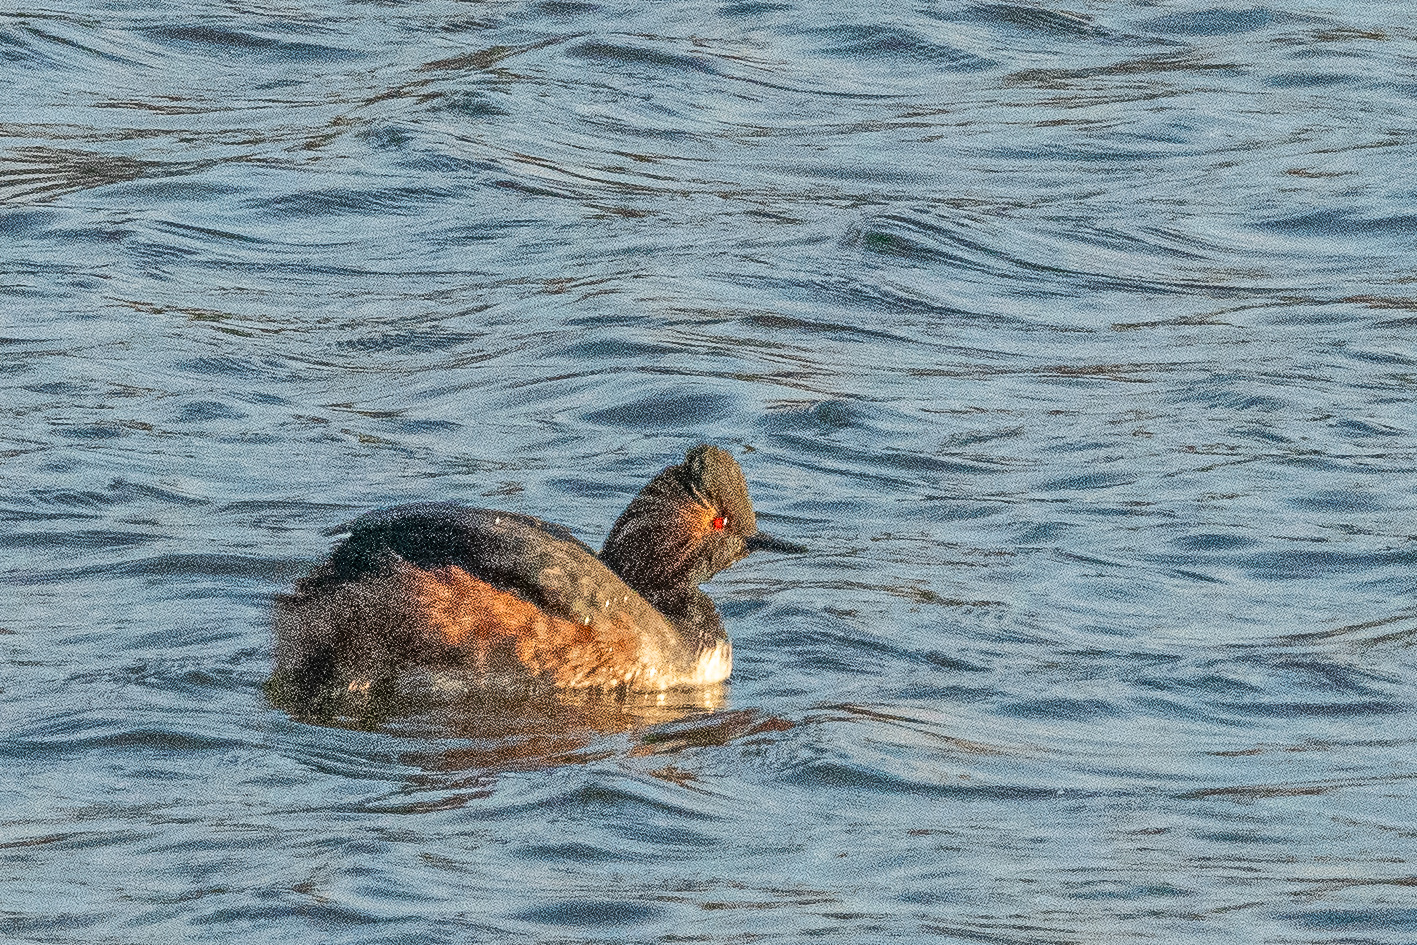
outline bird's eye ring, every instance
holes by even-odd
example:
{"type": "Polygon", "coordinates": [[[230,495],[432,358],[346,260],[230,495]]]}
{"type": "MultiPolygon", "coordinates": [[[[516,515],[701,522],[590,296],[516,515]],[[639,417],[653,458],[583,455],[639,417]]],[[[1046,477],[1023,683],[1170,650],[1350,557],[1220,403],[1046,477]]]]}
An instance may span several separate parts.
{"type": "Polygon", "coordinates": [[[714,518],[711,523],[711,527],[716,531],[721,531],[725,529],[727,524],[727,517],[722,515],[721,515],[714,518]]]}

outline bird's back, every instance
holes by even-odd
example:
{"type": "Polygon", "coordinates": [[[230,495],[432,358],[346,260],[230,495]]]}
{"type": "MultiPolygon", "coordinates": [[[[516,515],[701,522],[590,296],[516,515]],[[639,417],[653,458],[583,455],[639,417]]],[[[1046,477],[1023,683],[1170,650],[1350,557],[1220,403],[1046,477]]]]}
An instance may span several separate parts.
{"type": "Polygon", "coordinates": [[[571,688],[628,686],[647,690],[718,681],[727,676],[730,658],[725,640],[719,652],[706,654],[690,645],[673,623],[630,588],[587,547],[563,528],[526,516],[441,502],[383,509],[355,520],[328,560],[277,601],[275,679],[298,691],[371,684],[413,665],[466,671],[485,681],[509,676],[536,679],[571,688]]]}

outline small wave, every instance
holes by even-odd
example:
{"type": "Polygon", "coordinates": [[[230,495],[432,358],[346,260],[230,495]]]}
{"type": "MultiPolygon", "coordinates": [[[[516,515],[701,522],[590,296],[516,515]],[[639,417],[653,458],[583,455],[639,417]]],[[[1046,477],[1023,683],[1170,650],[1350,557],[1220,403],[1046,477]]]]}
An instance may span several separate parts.
{"type": "Polygon", "coordinates": [[[1342,576],[1352,576],[1372,571],[1411,570],[1417,563],[1417,550],[1406,546],[1381,550],[1353,551],[1338,549],[1320,549],[1296,548],[1254,553],[1246,556],[1238,562],[1252,577],[1269,581],[1295,581],[1319,579],[1332,581],[1342,576]]]}
{"type": "MultiPolygon", "coordinates": [[[[165,553],[115,562],[107,561],[52,568],[37,568],[12,571],[7,576],[14,584],[36,586],[85,578],[124,577],[177,579],[199,577],[208,578],[233,577],[268,581],[273,577],[292,578],[309,563],[248,555],[209,553],[165,553]]],[[[30,535],[32,546],[49,550],[95,551],[137,548],[159,542],[161,537],[147,532],[94,530],[79,532],[43,532],[30,535]]]]}
{"type": "Polygon", "coordinates": [[[687,391],[680,390],[650,391],[627,402],[586,412],[582,417],[588,422],[598,425],[640,431],[679,431],[687,426],[705,428],[728,413],[733,399],[725,394],[713,390],[687,391]]]}
{"type": "Polygon", "coordinates": [[[1144,24],[1146,28],[1161,34],[1204,37],[1241,35],[1267,29],[1278,24],[1298,22],[1298,17],[1266,8],[1256,7],[1246,9],[1216,8],[1170,13],[1151,19],[1144,24]]]}
{"type": "Polygon", "coordinates": [[[1094,221],[1032,221],[1004,213],[984,214],[978,210],[963,210],[948,214],[935,210],[901,209],[875,216],[852,230],[847,240],[865,253],[893,257],[959,278],[962,272],[987,280],[1027,282],[1030,297],[1070,297],[1081,293],[1114,292],[1165,295],[1241,296],[1246,297],[1294,290],[1282,282],[1266,280],[1228,288],[1211,273],[1232,264],[1235,250],[1177,230],[1130,225],[1107,228],[1094,221]]]}
{"type": "Polygon", "coordinates": [[[485,336],[478,334],[451,331],[435,327],[388,330],[351,338],[341,338],[336,343],[336,347],[346,350],[376,352],[437,352],[474,346],[485,336]]]}
{"type": "Polygon", "coordinates": [[[632,927],[662,918],[668,912],[664,906],[638,901],[609,899],[598,896],[591,899],[562,899],[555,902],[522,909],[513,915],[520,921],[559,928],[581,928],[608,929],[632,927]]]}
{"type": "Polygon", "coordinates": [[[1395,214],[1383,216],[1366,215],[1349,208],[1323,208],[1261,220],[1254,224],[1258,229],[1317,240],[1351,239],[1359,237],[1399,240],[1407,244],[1417,232],[1417,214],[1395,214]]]}
{"type": "Polygon", "coordinates": [[[0,155],[0,201],[28,201],[53,199],[71,193],[130,181],[151,180],[189,175],[214,165],[213,161],[176,161],[136,157],[117,153],[48,146],[31,146],[13,149],[0,155]]]}
{"type": "Polygon", "coordinates": [[[1372,777],[1338,778],[1319,781],[1280,782],[1223,786],[1200,788],[1180,794],[1180,798],[1191,800],[1218,799],[1247,802],[1268,798],[1306,796],[1318,796],[1360,788],[1383,785],[1406,787],[1405,783],[1417,779],[1417,773],[1404,772],[1372,777]]]}
{"type": "Polygon", "coordinates": [[[672,73],[699,73],[714,74],[719,71],[713,61],[701,56],[686,55],[647,45],[632,45],[608,42],[603,40],[591,40],[575,44],[569,47],[570,54],[592,62],[607,63],[614,67],[625,66],[646,66],[656,71],[666,70],[672,73]]]}
{"type": "Polygon", "coordinates": [[[361,189],[338,187],[294,193],[262,200],[261,205],[264,210],[286,217],[331,216],[348,214],[360,216],[379,213],[412,213],[426,205],[446,201],[451,196],[450,192],[424,187],[395,187],[376,189],[361,189]]]}
{"type": "Polygon", "coordinates": [[[907,27],[870,24],[845,24],[809,33],[821,43],[820,53],[828,57],[867,61],[871,60],[902,61],[939,67],[955,71],[979,71],[995,65],[991,60],[927,37],[907,27]]]}
{"type": "Polygon", "coordinates": [[[261,34],[214,24],[197,23],[189,25],[162,24],[142,29],[142,35],[158,43],[168,45],[189,54],[224,60],[234,56],[269,62],[310,62],[333,63],[354,61],[363,58],[363,53],[343,47],[261,34]]]}
{"type": "Polygon", "coordinates": [[[951,781],[931,781],[894,775],[857,762],[817,760],[800,764],[781,775],[786,783],[819,789],[878,794],[926,797],[964,802],[973,801],[1038,802],[1055,803],[1076,793],[1072,790],[1030,783],[989,782],[971,778],[967,780],[958,777],[951,781]]]}
{"type": "Polygon", "coordinates": [[[968,6],[959,18],[971,23],[1007,28],[1053,40],[1058,38],[1073,39],[1089,39],[1110,38],[1117,35],[1089,15],[1025,4],[1009,3],[983,3],[968,6]]]}

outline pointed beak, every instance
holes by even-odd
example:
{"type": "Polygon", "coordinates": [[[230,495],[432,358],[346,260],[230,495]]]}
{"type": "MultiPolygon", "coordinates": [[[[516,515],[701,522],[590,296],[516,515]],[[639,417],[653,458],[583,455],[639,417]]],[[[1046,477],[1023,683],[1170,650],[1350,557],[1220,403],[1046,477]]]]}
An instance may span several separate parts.
{"type": "Polygon", "coordinates": [[[803,546],[759,532],[745,539],[745,545],[748,551],[767,551],[794,554],[806,553],[808,549],[803,546]]]}

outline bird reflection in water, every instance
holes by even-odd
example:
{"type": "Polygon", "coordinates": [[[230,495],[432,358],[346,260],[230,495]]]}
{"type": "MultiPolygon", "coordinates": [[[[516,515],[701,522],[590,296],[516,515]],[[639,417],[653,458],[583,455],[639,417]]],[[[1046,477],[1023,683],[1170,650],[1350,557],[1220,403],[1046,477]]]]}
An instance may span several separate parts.
{"type": "Polygon", "coordinates": [[[437,800],[400,803],[399,810],[439,809],[462,804],[491,793],[499,774],[589,764],[612,759],[667,759],[665,764],[645,769],[647,775],[686,786],[697,780],[691,771],[668,760],[689,751],[792,729],[792,722],[752,709],[726,709],[727,686],[717,685],[655,693],[617,692],[530,687],[517,691],[479,687],[456,692],[421,681],[401,687],[345,694],[341,700],[322,703],[320,714],[311,714],[309,704],[277,705],[298,721],[323,726],[381,732],[421,745],[399,754],[399,761],[423,772],[407,785],[415,794],[434,787],[440,794],[437,800]],[[441,776],[465,771],[468,777],[450,784],[441,776]]]}

